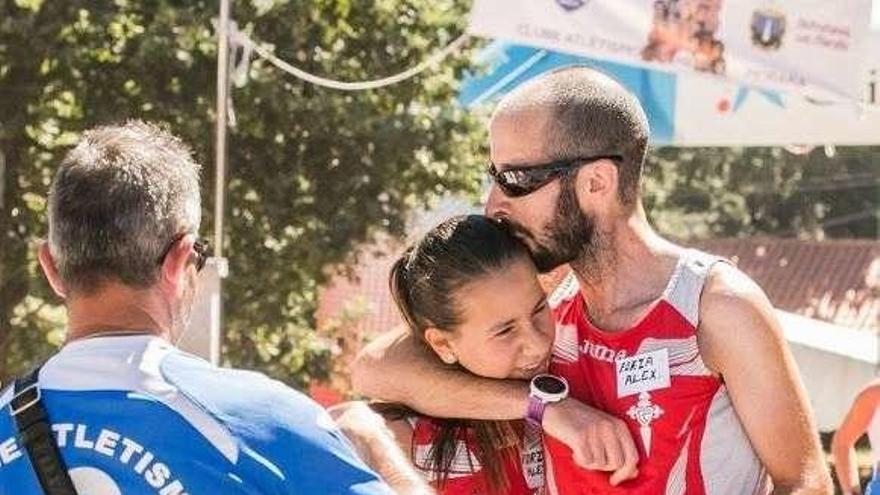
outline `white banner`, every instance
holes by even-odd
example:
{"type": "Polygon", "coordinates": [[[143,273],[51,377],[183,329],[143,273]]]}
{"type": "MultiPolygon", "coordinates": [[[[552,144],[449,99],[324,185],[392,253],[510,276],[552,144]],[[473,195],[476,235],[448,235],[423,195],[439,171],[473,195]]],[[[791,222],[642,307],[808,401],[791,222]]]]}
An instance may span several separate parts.
{"type": "Polygon", "coordinates": [[[868,57],[868,36],[872,0],[486,0],[475,0],[471,15],[469,31],[473,34],[597,58],[681,73],[700,73],[770,88],[797,89],[825,98],[829,96],[861,101],[864,85],[862,64],[868,57]]]}
{"type": "Polygon", "coordinates": [[[827,144],[846,145],[880,145],[880,33],[872,33],[869,44],[872,58],[861,72],[862,103],[830,102],[807,97],[795,93],[758,90],[734,83],[707,81],[701,77],[677,77],[675,102],[670,112],[674,116],[674,133],[673,144],[683,146],[768,146],[790,144],[819,145],[827,144]]]}

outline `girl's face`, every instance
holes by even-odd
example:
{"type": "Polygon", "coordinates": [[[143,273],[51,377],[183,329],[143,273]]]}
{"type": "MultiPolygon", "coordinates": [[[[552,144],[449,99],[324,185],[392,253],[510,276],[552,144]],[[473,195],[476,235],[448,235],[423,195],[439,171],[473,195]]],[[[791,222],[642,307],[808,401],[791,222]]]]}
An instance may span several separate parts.
{"type": "Polygon", "coordinates": [[[425,337],[437,354],[446,362],[453,362],[452,356],[465,368],[474,374],[490,378],[530,379],[534,375],[547,372],[555,332],[555,328],[545,294],[538,281],[536,268],[529,258],[522,257],[512,260],[501,269],[481,277],[457,290],[453,296],[462,322],[458,328],[448,331],[433,328],[426,330],[425,337]]]}

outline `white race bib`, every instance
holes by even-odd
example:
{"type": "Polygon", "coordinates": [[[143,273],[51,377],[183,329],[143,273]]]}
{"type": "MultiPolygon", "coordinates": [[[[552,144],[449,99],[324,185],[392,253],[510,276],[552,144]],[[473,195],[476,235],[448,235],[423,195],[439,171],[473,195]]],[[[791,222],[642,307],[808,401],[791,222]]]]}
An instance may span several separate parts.
{"type": "Polygon", "coordinates": [[[618,398],[670,387],[670,379],[668,349],[663,349],[616,360],[617,394],[618,398]]]}
{"type": "Polygon", "coordinates": [[[522,451],[522,464],[527,485],[533,494],[544,493],[545,481],[545,467],[544,450],[541,429],[530,424],[526,423],[524,434],[524,447],[522,451]]]}

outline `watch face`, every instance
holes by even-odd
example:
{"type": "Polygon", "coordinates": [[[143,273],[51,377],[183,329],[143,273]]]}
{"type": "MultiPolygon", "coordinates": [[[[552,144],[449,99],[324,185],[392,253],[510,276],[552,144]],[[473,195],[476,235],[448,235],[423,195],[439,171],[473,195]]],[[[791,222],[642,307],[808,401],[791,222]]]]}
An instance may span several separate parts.
{"type": "Polygon", "coordinates": [[[541,375],[533,378],[533,383],[539,391],[549,394],[554,395],[563,393],[566,389],[565,383],[557,377],[549,375],[541,375]]]}

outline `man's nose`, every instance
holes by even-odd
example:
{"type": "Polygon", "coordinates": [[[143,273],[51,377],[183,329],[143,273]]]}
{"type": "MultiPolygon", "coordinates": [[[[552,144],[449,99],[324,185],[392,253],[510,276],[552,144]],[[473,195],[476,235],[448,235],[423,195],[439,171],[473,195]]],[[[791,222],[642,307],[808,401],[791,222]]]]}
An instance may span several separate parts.
{"type": "Polygon", "coordinates": [[[485,215],[494,219],[499,219],[507,217],[509,214],[509,200],[503,193],[497,185],[493,183],[490,187],[485,207],[485,215]]]}

